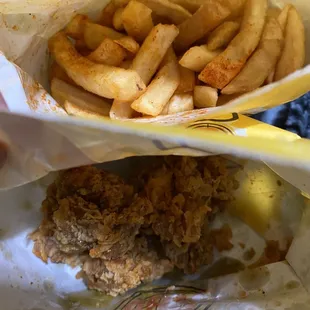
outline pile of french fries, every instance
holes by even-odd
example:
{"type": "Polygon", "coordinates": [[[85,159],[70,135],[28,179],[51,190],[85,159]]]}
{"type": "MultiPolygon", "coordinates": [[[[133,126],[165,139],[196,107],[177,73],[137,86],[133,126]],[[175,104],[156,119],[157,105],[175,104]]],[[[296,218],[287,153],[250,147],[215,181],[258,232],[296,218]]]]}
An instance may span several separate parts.
{"type": "Polygon", "coordinates": [[[295,7],[289,3],[282,9],[268,6],[267,0],[112,0],[102,11],[100,21],[94,22],[84,15],[76,15],[63,31],[58,32],[49,41],[49,48],[54,60],[50,72],[52,95],[70,115],[89,117],[109,116],[113,119],[128,119],[142,117],[153,117],[190,111],[196,108],[212,108],[226,101],[220,99],[233,97],[252,91],[262,86],[282,79],[291,73],[303,67],[305,60],[305,32],[302,20],[295,7]]]}

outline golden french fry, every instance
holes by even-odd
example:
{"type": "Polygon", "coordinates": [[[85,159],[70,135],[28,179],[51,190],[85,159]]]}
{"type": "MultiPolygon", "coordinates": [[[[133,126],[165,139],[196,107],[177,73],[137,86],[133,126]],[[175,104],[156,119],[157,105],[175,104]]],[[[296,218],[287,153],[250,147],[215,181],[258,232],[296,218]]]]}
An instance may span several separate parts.
{"type": "Polygon", "coordinates": [[[176,113],[190,111],[194,109],[193,97],[192,93],[183,93],[181,94],[177,94],[173,95],[169,101],[165,106],[161,113],[161,115],[175,114],[176,113]]]}
{"type": "Polygon", "coordinates": [[[125,35],[114,30],[114,29],[90,22],[86,22],[85,24],[84,31],[84,40],[86,44],[89,49],[94,50],[98,47],[103,40],[103,39],[107,37],[113,40],[116,40],[121,38],[125,36],[125,35]]]}
{"type": "Polygon", "coordinates": [[[226,104],[231,101],[236,100],[234,99],[241,98],[239,97],[244,95],[245,94],[239,95],[241,94],[225,95],[221,94],[220,96],[219,94],[218,100],[216,106],[218,107],[226,104]]]}
{"type": "Polygon", "coordinates": [[[276,18],[276,20],[279,16],[281,12],[281,9],[277,7],[269,7],[267,10],[267,18],[276,18]]]}
{"type": "Polygon", "coordinates": [[[276,81],[280,80],[290,74],[303,67],[305,62],[305,30],[303,22],[301,17],[295,8],[291,7],[289,10],[285,30],[284,49],[276,67],[274,79],[276,81]]]}
{"type": "Polygon", "coordinates": [[[275,70],[272,70],[269,74],[265,81],[265,84],[269,84],[273,82],[275,73],[275,70]]]}
{"type": "Polygon", "coordinates": [[[132,64],[132,60],[127,60],[123,61],[120,65],[121,68],[128,69],[130,68],[132,64]]]}
{"type": "Polygon", "coordinates": [[[222,89],[231,82],[234,77],[236,77],[243,67],[248,59],[256,48],[260,40],[264,25],[267,8],[267,0],[248,0],[245,7],[244,17],[242,23],[240,31],[227,47],[225,51],[212,60],[199,75],[199,79],[205,83],[215,88],[222,89]]]}
{"type": "Polygon", "coordinates": [[[177,57],[175,53],[173,48],[171,46],[167,51],[161,63],[160,64],[158,69],[160,69],[170,62],[172,61],[174,62],[178,62],[177,57]]]}
{"type": "Polygon", "coordinates": [[[69,22],[65,29],[66,34],[71,37],[75,39],[83,39],[84,34],[84,30],[86,22],[88,21],[88,17],[86,15],[78,14],[69,22]]]}
{"type": "Polygon", "coordinates": [[[53,79],[51,83],[51,93],[53,97],[58,103],[62,105],[69,114],[72,114],[66,109],[65,102],[67,101],[71,103],[66,106],[68,107],[72,107],[73,110],[85,112],[108,116],[111,107],[111,103],[104,99],[85,91],[80,88],[75,87],[65,82],[58,79],[53,79]]]}
{"type": "Polygon", "coordinates": [[[181,6],[187,10],[191,13],[195,13],[200,7],[202,5],[207,1],[205,0],[169,0],[173,3],[177,4],[181,6]]]}
{"type": "Polygon", "coordinates": [[[115,12],[113,18],[113,26],[116,30],[120,31],[124,30],[124,27],[122,18],[122,14],[124,10],[124,8],[118,8],[115,12]]]}
{"type": "Polygon", "coordinates": [[[175,41],[174,45],[177,51],[183,51],[187,49],[195,42],[206,35],[218,26],[230,15],[240,11],[242,9],[245,0],[206,0],[204,5],[203,5],[188,19],[178,26],[180,31],[178,36],[175,41]]]}
{"type": "Polygon", "coordinates": [[[179,65],[180,79],[180,83],[176,91],[176,94],[183,93],[191,92],[194,90],[196,79],[195,74],[193,71],[179,65]]]}
{"type": "Polygon", "coordinates": [[[213,51],[227,46],[236,35],[237,34],[240,27],[240,23],[233,21],[227,21],[222,24],[215,29],[209,36],[207,40],[207,48],[211,51],[213,51]]]}
{"type": "Polygon", "coordinates": [[[131,1],[129,0],[112,0],[114,1],[116,6],[119,7],[124,7],[131,1]]]}
{"type": "Polygon", "coordinates": [[[127,33],[139,42],[143,42],[152,29],[154,25],[152,19],[152,10],[144,4],[137,1],[131,0],[125,8],[122,15],[122,19],[124,27],[127,33]]]}
{"type": "Polygon", "coordinates": [[[85,118],[97,120],[95,119],[102,119],[106,120],[108,116],[109,115],[102,115],[100,114],[87,109],[88,108],[83,108],[77,105],[76,104],[66,100],[63,105],[64,108],[68,115],[85,118]]]}
{"type": "Polygon", "coordinates": [[[91,92],[100,96],[122,100],[134,100],[144,91],[145,86],[138,73],[134,71],[95,63],[81,56],[76,50],[64,32],[59,32],[52,37],[49,41],[49,49],[57,62],[66,72],[71,79],[78,85],[91,92]]]}
{"type": "Polygon", "coordinates": [[[88,59],[95,62],[95,63],[104,64],[112,66],[118,66],[122,63],[126,56],[126,51],[120,45],[116,43],[111,39],[107,37],[106,37],[96,49],[87,56],[88,59]]]}
{"type": "Polygon", "coordinates": [[[126,101],[114,100],[112,106],[110,110],[109,115],[111,119],[125,119],[132,118],[135,112],[131,107],[131,105],[132,101],[126,101]]]}
{"type": "MultiPolygon", "coordinates": [[[[293,6],[290,4],[286,4],[282,11],[280,9],[280,14],[278,14],[277,20],[284,34],[287,21],[288,13],[290,9],[293,6]]],[[[275,67],[270,74],[268,76],[266,80],[266,83],[269,84],[273,82],[274,81],[275,71],[275,67]]]]}
{"type": "Polygon", "coordinates": [[[170,62],[162,68],[157,74],[153,80],[147,88],[144,94],[143,94],[131,104],[131,108],[138,112],[148,115],[155,116],[159,115],[174,93],[178,86],[180,81],[180,77],[178,69],[178,64],[175,62],[170,62]]]}
{"type": "Polygon", "coordinates": [[[210,62],[218,55],[222,52],[222,50],[210,51],[208,49],[206,45],[202,45],[200,46],[195,46],[189,49],[182,57],[179,62],[181,66],[182,66],[196,72],[201,72],[209,62],[210,62]]]}
{"type": "Polygon", "coordinates": [[[79,54],[81,54],[81,55],[86,57],[87,56],[93,51],[89,49],[86,45],[85,41],[83,39],[79,39],[75,41],[75,47],[79,54]]]}
{"type": "Polygon", "coordinates": [[[259,46],[249,59],[241,71],[227,86],[223,88],[221,93],[224,94],[245,93],[256,89],[262,85],[268,76],[273,70],[281,53],[283,41],[283,33],[281,28],[276,19],[270,18],[266,23],[259,46]]]}
{"type": "Polygon", "coordinates": [[[85,43],[84,39],[76,39],[75,42],[75,47],[78,51],[79,50],[87,49],[86,43],[85,43]]]}
{"type": "Polygon", "coordinates": [[[287,4],[280,13],[281,14],[279,14],[277,19],[280,25],[282,30],[285,31],[285,29],[287,22],[289,10],[293,7],[291,4],[287,4]]]}
{"type": "Polygon", "coordinates": [[[115,43],[119,45],[130,53],[135,55],[138,51],[140,47],[140,46],[133,38],[129,36],[126,36],[114,41],[115,43]]]}
{"type": "Polygon", "coordinates": [[[140,48],[136,56],[133,60],[132,64],[131,69],[137,72],[147,86],[153,76],[157,70],[167,51],[171,45],[178,33],[177,27],[173,25],[164,25],[160,24],[155,26],[149,34],[140,48]]]}
{"type": "Polygon", "coordinates": [[[67,74],[64,69],[57,64],[54,60],[49,70],[49,81],[51,81],[54,79],[58,79],[63,81],[67,83],[72,85],[76,85],[76,84],[67,74]]]}
{"type": "Polygon", "coordinates": [[[181,6],[173,3],[168,0],[136,0],[144,4],[150,8],[155,14],[168,19],[169,20],[173,23],[177,25],[181,24],[183,22],[192,16],[190,12],[189,12],[181,6]]]}
{"type": "Polygon", "coordinates": [[[118,8],[118,7],[115,3],[115,1],[111,0],[103,9],[100,16],[99,23],[104,26],[111,27],[113,27],[113,18],[115,13],[118,8]]]}
{"type": "Polygon", "coordinates": [[[200,108],[204,108],[215,107],[217,103],[218,97],[218,93],[217,89],[211,87],[205,86],[196,86],[194,89],[194,103],[195,107],[200,108]]]}

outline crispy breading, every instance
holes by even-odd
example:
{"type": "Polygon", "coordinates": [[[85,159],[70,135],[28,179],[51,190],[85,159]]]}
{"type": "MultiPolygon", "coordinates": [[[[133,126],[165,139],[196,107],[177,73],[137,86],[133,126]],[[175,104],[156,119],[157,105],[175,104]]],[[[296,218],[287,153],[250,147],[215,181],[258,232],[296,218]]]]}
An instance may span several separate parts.
{"type": "MultiPolygon", "coordinates": [[[[119,176],[90,166],[71,169],[61,172],[55,182],[48,187],[46,199],[42,202],[43,220],[40,226],[30,237],[34,242],[33,253],[45,262],[49,259],[55,263],[66,263],[72,266],[79,266],[83,269],[80,274],[89,288],[98,290],[114,296],[121,294],[141,283],[154,280],[176,267],[187,273],[196,272],[201,266],[212,263],[216,235],[207,228],[215,213],[222,209],[224,204],[231,200],[234,181],[228,173],[225,160],[216,157],[204,158],[174,157],[160,157],[148,169],[138,172],[138,166],[130,185],[119,176]]],[[[231,234],[225,234],[225,238],[231,238],[231,234]]]]}

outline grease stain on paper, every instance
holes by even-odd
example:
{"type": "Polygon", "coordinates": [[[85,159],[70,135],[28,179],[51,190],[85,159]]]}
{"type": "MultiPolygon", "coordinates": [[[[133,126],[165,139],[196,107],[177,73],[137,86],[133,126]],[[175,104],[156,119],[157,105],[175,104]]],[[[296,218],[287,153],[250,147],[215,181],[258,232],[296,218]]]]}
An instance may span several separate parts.
{"type": "Polygon", "coordinates": [[[245,290],[255,290],[264,286],[269,282],[270,278],[270,272],[268,268],[264,266],[263,266],[256,269],[248,269],[240,273],[239,278],[239,282],[245,290]]]}

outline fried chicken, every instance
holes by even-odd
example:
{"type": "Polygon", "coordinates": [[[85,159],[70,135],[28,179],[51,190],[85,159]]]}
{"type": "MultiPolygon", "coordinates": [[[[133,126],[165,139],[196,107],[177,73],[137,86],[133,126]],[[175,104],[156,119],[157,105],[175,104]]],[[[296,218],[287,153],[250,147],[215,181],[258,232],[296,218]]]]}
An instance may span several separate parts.
{"type": "Polygon", "coordinates": [[[225,161],[217,157],[211,158],[166,157],[158,159],[153,167],[134,175],[131,185],[117,175],[90,166],[68,170],[60,173],[54,183],[49,186],[46,199],[42,202],[43,220],[39,228],[30,236],[34,241],[33,253],[46,262],[50,259],[53,263],[66,263],[72,266],[81,266],[82,270],[81,274],[89,288],[98,290],[114,296],[121,294],[143,282],[151,281],[176,267],[188,273],[196,272],[201,266],[212,262],[214,242],[208,228],[208,223],[215,213],[223,208],[223,203],[232,200],[233,179],[225,168],[225,161]]]}
{"type": "Polygon", "coordinates": [[[202,228],[201,236],[198,242],[192,243],[185,243],[180,247],[172,242],[164,242],[164,248],[165,254],[176,267],[184,271],[185,273],[190,274],[197,272],[201,266],[207,265],[213,262],[213,245],[210,241],[210,233],[208,228],[208,224],[206,221],[205,224],[202,228]]]}
{"type": "Polygon", "coordinates": [[[223,201],[228,201],[232,199],[231,193],[234,185],[232,179],[228,177],[228,172],[223,159],[217,157],[213,158],[205,158],[199,159],[188,157],[167,157],[165,161],[161,165],[150,172],[142,173],[142,177],[145,184],[144,193],[154,206],[154,211],[149,220],[153,230],[156,235],[160,236],[162,241],[172,241],[181,248],[183,244],[198,242],[201,236],[201,230],[209,214],[212,215],[213,208],[221,209],[223,201]]]}
{"type": "Polygon", "coordinates": [[[114,260],[105,260],[88,258],[83,265],[83,276],[87,285],[91,289],[95,289],[109,294],[113,296],[124,293],[128,290],[137,286],[143,282],[148,282],[161,277],[166,273],[173,269],[173,264],[168,259],[160,258],[155,250],[154,250],[148,246],[147,241],[144,237],[138,237],[135,242],[135,246],[121,258],[114,260]]]}

